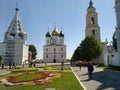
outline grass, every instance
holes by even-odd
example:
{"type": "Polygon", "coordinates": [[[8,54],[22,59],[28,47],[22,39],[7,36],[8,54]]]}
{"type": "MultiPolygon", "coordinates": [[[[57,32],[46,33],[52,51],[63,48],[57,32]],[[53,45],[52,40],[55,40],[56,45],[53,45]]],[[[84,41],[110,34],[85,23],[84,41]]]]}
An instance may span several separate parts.
{"type": "Polygon", "coordinates": [[[109,65],[105,66],[101,66],[102,68],[109,69],[113,70],[120,71],[120,66],[114,66],[109,65]]]}
{"type": "MultiPolygon", "coordinates": [[[[53,66],[53,69],[56,70],[61,70],[61,66],[53,66]]],[[[70,70],[72,69],[68,66],[64,66],[64,68],[63,66],[64,70],[70,70]]]]}
{"type": "MultiPolygon", "coordinates": [[[[54,79],[53,81],[46,85],[41,85],[29,84],[18,86],[10,87],[6,87],[2,88],[1,86],[0,90],[43,90],[47,88],[55,88],[57,90],[83,90],[83,89],[78,81],[72,72],[61,72],[63,75],[63,77],[54,79]]],[[[30,74],[31,75],[23,76],[16,78],[17,81],[21,81],[30,80],[35,78],[40,77],[40,75],[30,74]],[[27,80],[26,78],[27,76],[27,80]]],[[[26,70],[22,72],[22,69],[19,73],[19,69],[18,72],[11,73],[7,75],[0,76],[0,79],[5,78],[9,76],[16,76],[17,74],[21,74],[28,70],[26,70]]],[[[51,66],[52,68],[52,70],[61,70],[61,66],[51,66]]],[[[64,70],[71,70],[69,66],[64,66],[64,70]]],[[[44,68],[46,67],[42,67],[40,68],[44,68]]],[[[1,82],[0,87],[2,84],[1,82]]],[[[28,72],[31,73],[33,72],[28,72]]]]}
{"type": "MultiPolygon", "coordinates": [[[[38,66],[35,68],[44,68],[46,70],[61,70],[61,66],[38,66]]],[[[70,66],[64,66],[64,70],[71,70],[70,66]]]]}
{"type": "Polygon", "coordinates": [[[11,70],[12,73],[21,72],[29,72],[38,71],[38,69],[36,68],[26,68],[24,69],[15,69],[11,70]]]}
{"type": "Polygon", "coordinates": [[[30,74],[25,74],[21,76],[15,78],[16,83],[17,82],[26,81],[32,80],[36,78],[40,78],[41,76],[41,74],[37,73],[28,73],[30,74]]]}
{"type": "MultiPolygon", "coordinates": [[[[46,88],[56,88],[56,90],[83,90],[83,89],[78,81],[72,72],[62,72],[63,76],[62,78],[58,78],[53,80],[50,84],[46,85],[26,85],[16,86],[12,87],[0,88],[0,90],[44,90],[46,88]]],[[[15,72],[14,74],[16,75],[15,72]]],[[[31,74],[30,76],[32,77],[31,74]]],[[[24,76],[23,79],[24,81],[24,76]]],[[[12,74],[13,76],[13,73],[12,74]]]]}

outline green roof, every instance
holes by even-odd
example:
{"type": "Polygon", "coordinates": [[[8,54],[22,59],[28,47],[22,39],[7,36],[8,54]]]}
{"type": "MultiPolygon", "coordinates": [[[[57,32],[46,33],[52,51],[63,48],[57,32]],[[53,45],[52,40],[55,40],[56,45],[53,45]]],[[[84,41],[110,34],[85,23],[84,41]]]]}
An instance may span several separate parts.
{"type": "Polygon", "coordinates": [[[46,37],[51,37],[50,32],[49,34],[49,30],[46,35],[46,37]]]}
{"type": "Polygon", "coordinates": [[[63,35],[62,30],[59,35],[59,37],[64,37],[64,33],[63,35]]]}
{"type": "Polygon", "coordinates": [[[93,5],[93,4],[92,0],[90,0],[88,10],[90,8],[94,8],[93,5]]]}

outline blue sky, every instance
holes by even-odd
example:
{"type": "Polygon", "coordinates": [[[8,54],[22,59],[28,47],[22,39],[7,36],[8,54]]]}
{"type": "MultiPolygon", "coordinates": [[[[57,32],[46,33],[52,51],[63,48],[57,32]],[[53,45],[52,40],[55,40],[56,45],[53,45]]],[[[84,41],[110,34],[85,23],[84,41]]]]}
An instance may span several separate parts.
{"type": "MultiPolygon", "coordinates": [[[[45,35],[47,32],[49,26],[49,30],[52,32],[54,28],[56,21],[56,25],[59,32],[60,31],[62,26],[62,30],[65,36],[65,43],[67,46],[67,58],[70,59],[73,53],[76,48],[81,42],[85,37],[86,17],[86,11],[89,5],[89,0],[4,0],[0,0],[0,42],[2,42],[4,38],[4,33],[6,32],[15,13],[16,3],[18,1],[19,13],[23,26],[28,37],[28,44],[34,44],[37,49],[38,54],[37,58],[40,59],[44,58],[43,57],[43,44],[44,46],[46,42],[45,39],[45,35]]],[[[101,40],[104,41],[105,41],[106,37],[110,42],[112,40],[112,36],[114,31],[115,31],[116,21],[114,5],[114,0],[93,0],[94,6],[96,9],[97,14],[98,12],[98,22],[101,29],[100,28],[101,36],[101,40]]]]}

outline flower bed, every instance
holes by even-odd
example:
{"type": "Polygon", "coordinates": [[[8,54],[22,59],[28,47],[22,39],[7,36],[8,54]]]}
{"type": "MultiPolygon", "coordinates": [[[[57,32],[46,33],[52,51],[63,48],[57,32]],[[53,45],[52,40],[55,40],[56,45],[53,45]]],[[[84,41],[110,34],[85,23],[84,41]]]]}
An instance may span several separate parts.
{"type": "Polygon", "coordinates": [[[48,83],[53,82],[51,81],[57,78],[61,78],[63,75],[61,73],[55,72],[49,73],[51,72],[28,72],[26,73],[18,74],[14,76],[9,76],[5,79],[1,80],[4,84],[5,82],[4,86],[15,86],[28,84],[43,85],[50,84],[48,83]],[[37,75],[37,77],[29,78],[33,76],[30,75],[36,76],[34,75],[37,75]],[[17,80],[18,78],[22,78],[21,77],[23,78],[21,80],[17,80]]]}

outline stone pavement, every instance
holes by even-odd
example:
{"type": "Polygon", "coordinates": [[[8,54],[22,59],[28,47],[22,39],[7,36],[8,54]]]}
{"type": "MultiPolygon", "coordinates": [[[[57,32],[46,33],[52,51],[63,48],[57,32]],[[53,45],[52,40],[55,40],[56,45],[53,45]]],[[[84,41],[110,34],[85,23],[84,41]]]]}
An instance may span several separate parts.
{"type": "Polygon", "coordinates": [[[12,71],[4,70],[0,70],[0,75],[2,75],[10,73],[12,71]]]}
{"type": "Polygon", "coordinates": [[[91,80],[88,79],[87,68],[82,67],[81,70],[81,72],[79,68],[80,67],[72,67],[72,70],[76,77],[79,81],[83,87],[84,89],[85,90],[120,90],[120,72],[106,69],[98,68],[99,67],[94,67],[94,71],[92,76],[93,76],[91,80]]]}

